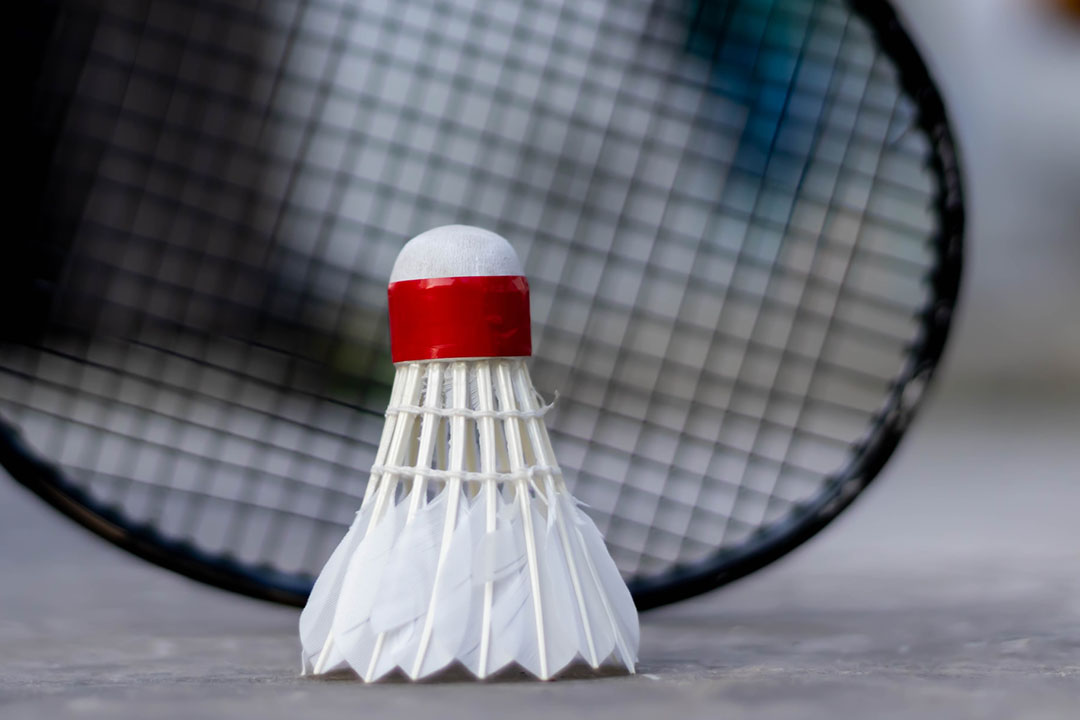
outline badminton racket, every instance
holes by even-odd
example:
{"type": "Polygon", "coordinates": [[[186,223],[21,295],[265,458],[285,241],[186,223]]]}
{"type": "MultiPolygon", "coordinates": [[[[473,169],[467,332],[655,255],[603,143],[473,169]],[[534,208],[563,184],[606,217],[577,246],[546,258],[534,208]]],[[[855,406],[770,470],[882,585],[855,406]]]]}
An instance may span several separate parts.
{"type": "Polygon", "coordinates": [[[642,609],[688,597],[750,573],[795,548],[835,518],[878,474],[908,427],[943,351],[960,283],[963,208],[959,166],[945,108],[921,56],[889,4],[868,0],[660,0],[653,2],[487,0],[382,2],[181,0],[132,1],[27,2],[17,11],[15,46],[24,60],[13,94],[14,238],[0,252],[5,313],[0,322],[0,461],[12,477],[91,530],[151,562],[229,590],[298,606],[359,505],[377,445],[393,376],[386,319],[386,284],[395,255],[407,238],[439,224],[477,224],[510,238],[532,287],[535,384],[558,403],[546,419],[573,494],[585,502],[642,609]]]}

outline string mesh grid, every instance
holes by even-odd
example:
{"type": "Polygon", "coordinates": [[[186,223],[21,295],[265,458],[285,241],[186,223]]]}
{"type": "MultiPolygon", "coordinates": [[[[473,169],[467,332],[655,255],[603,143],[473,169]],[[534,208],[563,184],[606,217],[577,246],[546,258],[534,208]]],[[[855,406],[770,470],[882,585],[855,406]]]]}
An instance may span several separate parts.
{"type": "Polygon", "coordinates": [[[741,545],[817,497],[875,424],[893,382],[904,370],[927,302],[937,180],[924,164],[931,151],[892,62],[876,45],[869,27],[840,0],[597,1],[483,0],[452,2],[157,0],[65,3],[49,32],[31,112],[49,147],[30,257],[35,287],[43,288],[32,335],[0,348],[0,413],[94,498],[203,549],[289,572],[315,574],[358,509],[380,436],[394,371],[388,349],[386,286],[393,260],[406,238],[450,222],[480,225],[508,237],[522,259],[532,290],[535,384],[542,394],[562,397],[545,419],[571,491],[587,504],[625,577],[648,577],[741,545]]]}

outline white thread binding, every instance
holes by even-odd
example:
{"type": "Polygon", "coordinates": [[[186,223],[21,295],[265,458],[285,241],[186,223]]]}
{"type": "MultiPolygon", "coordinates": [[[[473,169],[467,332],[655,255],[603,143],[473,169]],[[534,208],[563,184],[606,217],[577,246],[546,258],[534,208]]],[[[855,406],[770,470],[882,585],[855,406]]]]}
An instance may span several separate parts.
{"type": "Polygon", "coordinates": [[[530,410],[519,409],[495,410],[484,410],[460,408],[444,408],[428,407],[412,404],[399,404],[389,406],[385,413],[386,418],[399,413],[418,415],[426,414],[441,417],[464,417],[472,419],[484,418],[505,419],[526,419],[542,418],[554,407],[560,396],[556,390],[552,403],[542,404],[542,399],[537,393],[537,397],[541,403],[540,407],[530,410]]]}
{"type": "Polygon", "coordinates": [[[546,465],[530,466],[515,471],[490,473],[467,471],[456,471],[395,465],[375,465],[370,469],[373,475],[389,474],[413,477],[417,476],[432,479],[447,480],[456,478],[466,482],[482,482],[486,481],[507,482],[524,479],[533,482],[539,476],[547,475],[562,476],[561,469],[557,466],[546,465]]]}

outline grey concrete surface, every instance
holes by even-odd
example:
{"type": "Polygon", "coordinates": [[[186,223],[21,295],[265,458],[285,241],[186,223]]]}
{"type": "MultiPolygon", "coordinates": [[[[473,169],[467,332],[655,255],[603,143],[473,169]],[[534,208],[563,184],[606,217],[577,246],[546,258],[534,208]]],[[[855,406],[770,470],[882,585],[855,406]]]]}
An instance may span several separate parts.
{"type": "Polygon", "coordinates": [[[206,588],[133,560],[62,519],[5,478],[0,487],[0,718],[100,717],[105,718],[498,717],[743,718],[1075,718],[1080,704],[1080,455],[1077,438],[1080,398],[1043,398],[1030,389],[1019,395],[974,399],[941,393],[932,403],[883,477],[825,534],[765,572],[709,596],[644,615],[639,676],[563,680],[546,684],[524,681],[364,685],[355,682],[298,678],[297,613],[206,588]]]}

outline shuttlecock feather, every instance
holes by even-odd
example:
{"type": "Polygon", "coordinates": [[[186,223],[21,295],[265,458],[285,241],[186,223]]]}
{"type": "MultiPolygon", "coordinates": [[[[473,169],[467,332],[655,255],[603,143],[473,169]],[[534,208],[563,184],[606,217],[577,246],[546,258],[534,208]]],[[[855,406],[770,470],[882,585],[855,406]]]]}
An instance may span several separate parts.
{"type": "Polygon", "coordinates": [[[376,681],[396,669],[417,680],[459,663],[481,679],[514,664],[546,680],[576,661],[595,668],[611,663],[633,673],[640,636],[634,603],[595,525],[570,494],[555,458],[543,418],[547,410],[533,386],[524,358],[529,354],[528,291],[516,255],[503,237],[475,228],[452,226],[423,233],[404,247],[391,276],[391,330],[396,372],[382,436],[363,503],[352,526],[321,572],[299,622],[304,672],[318,674],[350,668],[366,681],[376,681]]]}

